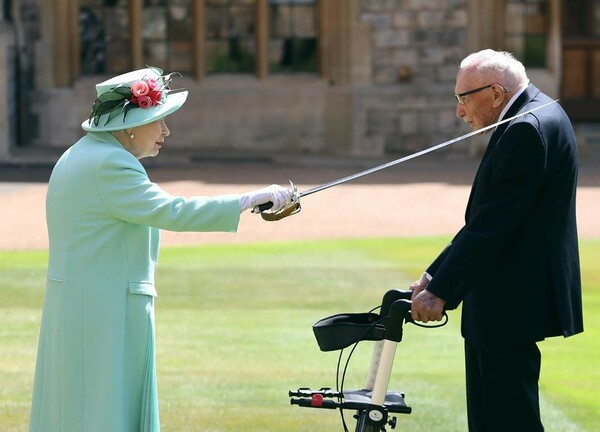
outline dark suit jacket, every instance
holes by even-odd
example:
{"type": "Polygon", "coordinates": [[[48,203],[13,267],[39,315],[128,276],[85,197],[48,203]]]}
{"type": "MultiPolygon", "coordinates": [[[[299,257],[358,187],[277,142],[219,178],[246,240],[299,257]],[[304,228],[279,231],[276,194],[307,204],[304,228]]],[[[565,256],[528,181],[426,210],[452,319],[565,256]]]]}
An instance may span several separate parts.
{"type": "MultiPolygon", "coordinates": [[[[427,289],[447,301],[446,309],[456,308],[462,300],[462,335],[474,347],[500,347],[542,340],[546,337],[561,335],[566,337],[583,331],[580,270],[576,221],[576,190],[578,163],[576,141],[571,123],[563,109],[556,103],[499,126],[492,135],[473,184],[465,215],[465,225],[427,271],[434,277],[427,289]]],[[[505,118],[552,101],[533,85],[529,85],[505,114],[505,118]]]]}

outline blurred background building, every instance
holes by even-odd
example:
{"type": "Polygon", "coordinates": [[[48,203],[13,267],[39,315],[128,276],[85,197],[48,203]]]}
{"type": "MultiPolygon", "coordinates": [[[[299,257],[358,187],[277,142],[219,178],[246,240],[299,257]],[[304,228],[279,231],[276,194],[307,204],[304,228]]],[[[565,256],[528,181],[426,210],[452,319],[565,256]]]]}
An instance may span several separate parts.
{"type": "MultiPolygon", "coordinates": [[[[168,119],[171,132],[170,147],[192,157],[227,152],[257,157],[272,154],[304,154],[367,157],[409,153],[467,132],[465,125],[455,118],[454,83],[458,62],[470,52],[489,47],[513,52],[527,66],[531,81],[562,104],[576,123],[581,145],[600,145],[600,0],[96,0],[3,0],[0,21],[0,158],[6,159],[19,150],[65,149],[83,134],[79,124],[89,116],[95,84],[116,74],[150,65],[183,74],[173,84],[191,91],[186,106],[168,119]]],[[[458,154],[478,155],[486,140],[458,143],[458,154]]]]}

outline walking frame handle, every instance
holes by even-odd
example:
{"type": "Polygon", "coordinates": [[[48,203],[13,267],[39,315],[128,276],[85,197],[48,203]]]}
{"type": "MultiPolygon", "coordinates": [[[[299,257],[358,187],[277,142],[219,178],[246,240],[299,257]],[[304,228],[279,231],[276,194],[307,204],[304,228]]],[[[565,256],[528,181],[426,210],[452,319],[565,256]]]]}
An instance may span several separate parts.
{"type": "MultiPolygon", "coordinates": [[[[384,431],[387,425],[395,428],[396,418],[388,419],[388,413],[410,414],[411,408],[404,402],[404,393],[387,391],[392,371],[397,344],[402,341],[404,323],[420,324],[413,322],[410,314],[412,290],[394,290],[387,291],[383,298],[379,315],[370,312],[365,314],[338,314],[319,321],[312,327],[322,351],[339,350],[363,340],[375,340],[365,387],[361,390],[346,390],[334,391],[329,388],[323,388],[317,391],[302,388],[295,392],[290,392],[291,404],[305,407],[356,410],[357,425],[354,432],[375,432],[384,431]]],[[[438,327],[447,323],[447,314],[446,319],[441,325],[422,327],[438,327]]]]}

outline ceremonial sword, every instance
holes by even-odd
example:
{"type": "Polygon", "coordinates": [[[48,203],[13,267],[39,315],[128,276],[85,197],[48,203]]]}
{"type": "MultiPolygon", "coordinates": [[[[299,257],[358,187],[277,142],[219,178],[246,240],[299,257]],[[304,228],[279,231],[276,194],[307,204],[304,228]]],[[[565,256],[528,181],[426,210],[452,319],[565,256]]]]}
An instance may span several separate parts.
{"type": "Polygon", "coordinates": [[[273,205],[271,202],[259,205],[254,208],[253,212],[260,213],[264,220],[275,221],[296,213],[300,211],[300,198],[328,189],[333,187],[362,177],[383,170],[429,153],[479,134],[486,132],[510,121],[538,110],[547,106],[558,102],[558,98],[539,106],[479,129],[470,132],[460,136],[400,158],[368,169],[345,177],[322,184],[301,192],[298,192],[294,184],[290,181],[291,186],[293,193],[291,204],[280,210],[272,213],[266,212],[273,205]]]}

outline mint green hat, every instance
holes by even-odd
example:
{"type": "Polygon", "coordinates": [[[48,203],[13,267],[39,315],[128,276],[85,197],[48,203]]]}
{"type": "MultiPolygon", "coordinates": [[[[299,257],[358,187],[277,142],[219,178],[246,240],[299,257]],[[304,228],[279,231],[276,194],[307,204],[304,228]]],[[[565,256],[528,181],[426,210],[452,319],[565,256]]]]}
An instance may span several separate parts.
{"type": "Polygon", "coordinates": [[[164,76],[162,70],[154,67],[149,67],[117,76],[96,85],[97,97],[93,104],[90,117],[80,125],[86,131],[113,131],[136,127],[161,119],[179,109],[186,101],[188,91],[181,89],[169,89],[173,73],[164,76]]]}

